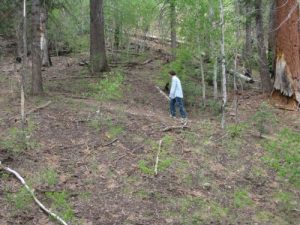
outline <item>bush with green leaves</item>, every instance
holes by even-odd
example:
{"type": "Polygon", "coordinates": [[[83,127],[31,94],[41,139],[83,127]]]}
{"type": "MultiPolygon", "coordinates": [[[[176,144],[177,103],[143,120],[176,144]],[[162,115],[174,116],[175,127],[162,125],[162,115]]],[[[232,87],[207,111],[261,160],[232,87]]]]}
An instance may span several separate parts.
{"type": "Polygon", "coordinates": [[[267,152],[263,159],[270,166],[277,171],[280,176],[285,178],[289,180],[293,184],[297,187],[300,187],[300,133],[298,132],[292,131],[288,129],[283,129],[274,140],[268,140],[264,143],[264,147],[267,152]]]}

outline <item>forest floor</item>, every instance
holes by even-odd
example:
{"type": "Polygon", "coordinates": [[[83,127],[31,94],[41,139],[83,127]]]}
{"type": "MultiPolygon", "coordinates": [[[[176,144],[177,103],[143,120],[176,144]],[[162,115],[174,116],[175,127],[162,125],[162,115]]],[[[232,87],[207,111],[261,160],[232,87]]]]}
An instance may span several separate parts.
{"type": "MultiPolygon", "coordinates": [[[[51,101],[46,107],[31,112],[27,117],[28,129],[26,134],[27,150],[19,141],[20,128],[19,116],[19,98],[15,89],[17,85],[11,69],[12,58],[2,58],[0,68],[0,137],[0,159],[4,165],[17,170],[34,189],[36,194],[41,201],[72,224],[93,225],[112,225],[221,224],[300,224],[300,193],[299,188],[277,174],[264,160],[268,153],[264,147],[266,143],[274,141],[281,130],[285,127],[293,131],[299,131],[300,127],[299,113],[270,108],[270,113],[276,117],[276,122],[268,122],[269,117],[264,120],[269,133],[261,138],[252,119],[256,112],[261,111],[261,104],[268,101],[267,97],[254,90],[246,90],[239,97],[239,113],[240,125],[235,126],[230,101],[227,116],[228,129],[220,130],[220,116],[214,116],[211,110],[197,110],[193,107],[188,107],[189,120],[186,128],[163,130],[168,127],[181,126],[180,121],[169,118],[168,102],[155,88],[163,60],[153,53],[151,62],[143,64],[148,57],[136,59],[135,63],[119,65],[118,70],[124,74],[124,80],[114,68],[110,74],[117,78],[113,81],[118,88],[102,93],[109,83],[98,83],[99,79],[89,77],[88,68],[78,66],[81,56],[71,57],[53,57],[53,66],[43,71],[45,95],[41,97],[26,97],[26,112],[51,101]],[[160,139],[162,143],[158,164],[158,172],[156,176],[154,170],[160,139]]],[[[57,223],[38,208],[15,177],[0,170],[0,225],[53,225],[57,223]]]]}

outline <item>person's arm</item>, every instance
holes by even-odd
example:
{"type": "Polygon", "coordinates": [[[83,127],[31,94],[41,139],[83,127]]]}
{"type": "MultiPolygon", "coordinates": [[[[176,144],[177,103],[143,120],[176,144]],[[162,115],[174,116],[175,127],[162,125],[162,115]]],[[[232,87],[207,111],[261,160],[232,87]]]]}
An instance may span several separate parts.
{"type": "Polygon", "coordinates": [[[175,97],[176,84],[176,80],[172,78],[172,82],[169,96],[171,99],[174,99],[175,97]]]}

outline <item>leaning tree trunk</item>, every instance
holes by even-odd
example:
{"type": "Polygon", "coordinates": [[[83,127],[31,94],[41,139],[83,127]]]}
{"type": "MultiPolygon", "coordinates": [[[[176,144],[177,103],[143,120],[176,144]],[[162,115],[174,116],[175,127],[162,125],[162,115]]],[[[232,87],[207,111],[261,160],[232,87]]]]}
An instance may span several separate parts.
{"type": "Polygon", "coordinates": [[[49,67],[50,65],[49,54],[48,49],[48,45],[47,28],[47,16],[48,18],[47,11],[45,3],[44,5],[41,9],[41,16],[40,20],[41,26],[40,24],[41,30],[41,41],[40,39],[41,44],[42,60],[42,66],[49,67]]]}
{"type": "Polygon", "coordinates": [[[40,8],[41,10],[40,0],[32,0],[32,78],[31,93],[34,95],[38,95],[42,93],[43,93],[43,86],[41,70],[42,61],[41,58],[41,47],[40,42],[41,38],[40,17],[40,8]]]}
{"type": "Polygon", "coordinates": [[[175,0],[170,0],[170,18],[171,36],[171,47],[172,59],[173,61],[176,57],[177,38],[176,29],[176,9],[175,0]]]}
{"type": "Polygon", "coordinates": [[[271,80],[270,77],[269,73],[267,56],[266,51],[264,39],[263,17],[262,14],[262,0],[257,0],[255,1],[256,19],[256,27],[257,39],[257,43],[259,58],[260,76],[262,84],[262,88],[263,92],[271,92],[272,88],[271,80]]]}
{"type": "Polygon", "coordinates": [[[100,73],[108,70],[108,67],[106,55],[105,41],[104,32],[104,25],[103,4],[103,0],[90,0],[90,57],[92,73],[95,74],[100,74],[100,73]]]}
{"type": "Polygon", "coordinates": [[[276,96],[287,96],[283,99],[287,102],[284,103],[291,103],[292,107],[300,103],[300,38],[299,11],[299,2],[296,0],[277,0],[276,3],[277,7],[276,18],[276,67],[274,88],[277,91],[273,92],[273,96],[276,100],[276,96]]]}

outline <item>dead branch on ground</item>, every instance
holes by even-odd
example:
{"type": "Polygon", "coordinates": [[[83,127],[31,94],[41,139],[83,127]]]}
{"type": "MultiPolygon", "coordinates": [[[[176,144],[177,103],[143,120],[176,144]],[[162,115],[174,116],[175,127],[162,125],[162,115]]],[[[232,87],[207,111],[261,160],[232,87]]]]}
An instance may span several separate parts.
{"type": "Polygon", "coordinates": [[[63,219],[54,213],[50,210],[45,207],[36,197],[34,193],[34,190],[29,187],[21,175],[17,172],[8,167],[5,167],[1,165],[1,160],[0,162],[0,170],[2,169],[12,174],[23,184],[26,189],[30,194],[34,200],[37,205],[46,213],[54,218],[62,224],[64,225],[68,225],[63,219]]]}
{"type": "Polygon", "coordinates": [[[162,139],[159,141],[158,153],[157,151],[156,159],[155,168],[154,167],[155,176],[157,176],[158,172],[158,165],[159,159],[159,155],[161,151],[162,139]]]}
{"type": "Polygon", "coordinates": [[[106,144],[102,145],[102,147],[106,147],[110,145],[111,145],[117,141],[118,141],[118,138],[115,139],[110,142],[106,144]]]}
{"type": "MultiPolygon", "coordinates": [[[[32,109],[28,111],[25,115],[25,116],[29,116],[28,115],[42,109],[47,107],[48,106],[52,103],[52,101],[48,101],[48,102],[42,105],[32,109]]],[[[14,120],[12,119],[18,120],[19,116],[15,116],[13,117],[12,117],[8,120],[14,120]]]]}
{"type": "Polygon", "coordinates": [[[178,129],[190,129],[190,127],[186,125],[183,125],[179,126],[173,126],[167,127],[162,130],[162,132],[165,132],[178,129]]]}

